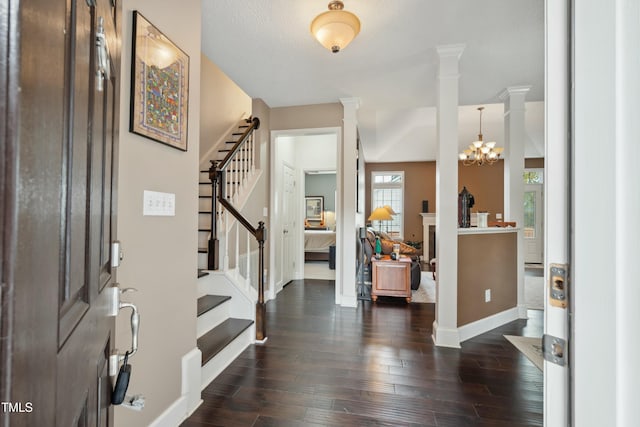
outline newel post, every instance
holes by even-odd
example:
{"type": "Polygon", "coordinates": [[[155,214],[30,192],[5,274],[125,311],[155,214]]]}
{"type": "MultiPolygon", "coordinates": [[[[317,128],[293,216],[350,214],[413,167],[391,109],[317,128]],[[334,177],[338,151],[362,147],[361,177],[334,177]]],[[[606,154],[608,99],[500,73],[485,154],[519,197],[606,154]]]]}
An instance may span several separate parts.
{"type": "Polygon", "coordinates": [[[212,194],[211,215],[210,228],[211,232],[208,244],[208,258],[207,265],[209,270],[219,270],[219,242],[217,238],[217,198],[218,178],[219,180],[216,161],[212,160],[210,169],[209,170],[209,178],[212,184],[212,194]]]}
{"type": "Polygon", "coordinates": [[[267,338],[265,318],[264,285],[264,244],[267,239],[267,231],[263,221],[260,221],[255,236],[258,242],[259,248],[258,273],[258,300],[256,304],[256,340],[263,341],[267,338]]]}

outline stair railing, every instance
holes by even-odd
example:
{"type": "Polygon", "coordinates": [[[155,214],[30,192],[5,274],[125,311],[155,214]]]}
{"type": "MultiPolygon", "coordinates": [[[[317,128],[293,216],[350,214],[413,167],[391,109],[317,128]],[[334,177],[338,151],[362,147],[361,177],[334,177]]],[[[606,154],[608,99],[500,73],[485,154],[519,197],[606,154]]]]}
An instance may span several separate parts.
{"type": "MultiPolygon", "coordinates": [[[[224,211],[232,216],[258,241],[258,300],[256,304],[256,340],[262,340],[266,339],[264,289],[264,244],[267,238],[267,231],[263,221],[259,221],[258,226],[254,227],[232,204],[239,192],[255,169],[255,150],[254,131],[259,129],[260,123],[259,119],[254,117],[246,120],[247,124],[239,138],[229,150],[223,160],[211,160],[209,175],[212,185],[211,235],[208,244],[208,268],[212,270],[219,270],[219,258],[218,221],[224,211]]],[[[247,246],[249,256],[249,245],[247,246]]],[[[250,263],[248,258],[246,263],[250,263]]],[[[251,271],[248,266],[247,271],[251,271]]]]}

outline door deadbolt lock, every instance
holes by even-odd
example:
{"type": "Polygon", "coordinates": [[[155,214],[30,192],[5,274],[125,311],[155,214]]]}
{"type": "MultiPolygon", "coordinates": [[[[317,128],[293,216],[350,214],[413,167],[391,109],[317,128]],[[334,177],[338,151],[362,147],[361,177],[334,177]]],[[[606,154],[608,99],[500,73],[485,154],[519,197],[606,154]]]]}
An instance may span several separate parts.
{"type": "Polygon", "coordinates": [[[568,266],[565,264],[550,264],[549,285],[549,302],[553,307],[565,308],[567,307],[568,293],[568,266]]]}

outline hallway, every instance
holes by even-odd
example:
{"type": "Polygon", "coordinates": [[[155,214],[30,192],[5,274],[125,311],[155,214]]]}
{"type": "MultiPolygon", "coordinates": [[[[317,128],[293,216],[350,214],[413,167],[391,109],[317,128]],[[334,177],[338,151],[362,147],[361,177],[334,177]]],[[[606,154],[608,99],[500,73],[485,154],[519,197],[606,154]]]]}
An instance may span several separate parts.
{"type": "Polygon", "coordinates": [[[376,304],[361,301],[357,310],[335,306],[333,282],[320,280],[293,281],[267,307],[267,330],[269,338],[265,346],[251,346],[201,393],[204,402],[182,426],[187,427],[222,426],[384,425],[397,426],[421,425],[428,426],[542,426],[542,373],[507,341],[502,334],[540,336],[542,332],[542,311],[529,311],[530,319],[516,321],[463,343],[460,350],[434,347],[430,336],[434,315],[434,304],[406,304],[403,299],[380,298],[376,304]]]}

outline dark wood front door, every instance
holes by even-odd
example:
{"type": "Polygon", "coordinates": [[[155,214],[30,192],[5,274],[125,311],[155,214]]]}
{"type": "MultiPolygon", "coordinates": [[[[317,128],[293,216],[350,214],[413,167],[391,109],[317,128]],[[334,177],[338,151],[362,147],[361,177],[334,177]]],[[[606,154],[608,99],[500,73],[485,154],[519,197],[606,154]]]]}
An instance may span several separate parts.
{"type": "Polygon", "coordinates": [[[0,425],[23,426],[108,426],[113,424],[110,406],[111,382],[108,371],[108,360],[114,346],[114,318],[108,316],[108,290],[115,282],[115,269],[111,267],[111,244],[115,236],[115,223],[120,55],[119,27],[120,7],[115,0],[12,0],[1,5],[0,37],[8,50],[1,76],[5,143],[2,148],[4,167],[0,176],[2,203],[2,285],[0,323],[1,399],[12,403],[0,412],[0,425]],[[96,45],[107,43],[103,51],[96,45]]]}

